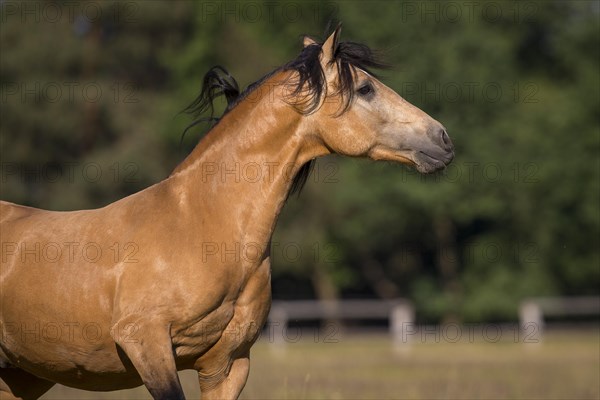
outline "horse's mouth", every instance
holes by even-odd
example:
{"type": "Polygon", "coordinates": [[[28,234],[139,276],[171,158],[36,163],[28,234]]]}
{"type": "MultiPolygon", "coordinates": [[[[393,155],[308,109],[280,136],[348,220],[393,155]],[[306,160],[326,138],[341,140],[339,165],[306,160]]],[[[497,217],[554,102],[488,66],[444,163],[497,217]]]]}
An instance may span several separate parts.
{"type": "Polygon", "coordinates": [[[435,172],[445,168],[454,158],[454,153],[453,151],[436,154],[435,156],[422,151],[418,151],[415,155],[413,162],[418,172],[425,174],[427,174],[435,172]]]}
{"type": "Polygon", "coordinates": [[[373,148],[369,153],[368,156],[375,160],[384,160],[393,161],[414,166],[418,172],[425,174],[432,173],[445,168],[454,158],[454,151],[430,151],[426,152],[422,151],[410,151],[396,150],[381,146],[373,148]]]}

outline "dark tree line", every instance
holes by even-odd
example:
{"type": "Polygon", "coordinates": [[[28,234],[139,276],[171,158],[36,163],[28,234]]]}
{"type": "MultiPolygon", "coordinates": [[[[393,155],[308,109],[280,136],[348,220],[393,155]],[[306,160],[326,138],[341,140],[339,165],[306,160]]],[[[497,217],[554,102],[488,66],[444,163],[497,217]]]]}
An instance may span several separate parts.
{"type": "Polygon", "coordinates": [[[528,296],[598,294],[600,279],[600,136],[598,116],[600,101],[599,8],[595,1],[501,2],[271,2],[174,2],[2,2],[1,7],[0,47],[2,199],[44,208],[62,210],[102,206],[164,178],[198,141],[207,126],[188,133],[180,146],[181,133],[190,120],[179,113],[198,93],[203,73],[214,64],[224,65],[245,86],[297,55],[301,46],[301,34],[321,35],[331,17],[343,21],[343,39],[363,42],[378,50],[393,69],[380,72],[382,81],[444,124],[457,146],[455,162],[444,173],[425,177],[403,167],[331,156],[320,160],[301,197],[289,199],[275,234],[273,250],[273,290],[276,298],[407,297],[415,302],[418,316],[425,320],[503,320],[515,318],[519,301],[528,296]]]}

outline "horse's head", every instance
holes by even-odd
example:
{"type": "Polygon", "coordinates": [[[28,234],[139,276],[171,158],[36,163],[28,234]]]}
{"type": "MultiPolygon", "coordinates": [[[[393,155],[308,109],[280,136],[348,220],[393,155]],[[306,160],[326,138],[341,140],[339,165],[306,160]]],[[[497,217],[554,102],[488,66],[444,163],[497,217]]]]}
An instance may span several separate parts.
{"type": "Polygon", "coordinates": [[[311,131],[319,136],[325,146],[332,152],[353,156],[366,156],[376,160],[391,160],[415,166],[419,172],[428,173],[444,168],[454,158],[453,145],[445,129],[439,122],[408,102],[369,73],[367,68],[379,66],[369,49],[361,44],[338,42],[339,28],[321,45],[309,38],[304,38],[304,52],[295,63],[287,67],[298,70],[300,82],[296,94],[303,92],[312,102],[306,116],[311,131]],[[317,60],[310,66],[310,56],[317,60]]]}

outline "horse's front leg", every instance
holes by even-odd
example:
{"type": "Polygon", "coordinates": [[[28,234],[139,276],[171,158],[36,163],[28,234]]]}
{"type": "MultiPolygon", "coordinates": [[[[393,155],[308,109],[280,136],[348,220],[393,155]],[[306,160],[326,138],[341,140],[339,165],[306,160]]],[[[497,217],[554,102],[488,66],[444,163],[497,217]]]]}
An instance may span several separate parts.
{"type": "Polygon", "coordinates": [[[233,360],[229,372],[225,378],[216,382],[210,379],[206,379],[199,374],[199,380],[202,400],[210,400],[237,399],[244,387],[248,378],[250,362],[249,359],[249,352],[241,357],[233,360]]]}
{"type": "Polygon", "coordinates": [[[111,331],[112,337],[125,353],[137,371],[148,390],[154,399],[185,399],[184,393],[181,386],[177,372],[171,337],[168,324],[138,319],[131,317],[126,317],[118,322],[111,331]],[[124,326],[135,326],[136,335],[119,335],[119,328],[124,326]]]}
{"type": "Polygon", "coordinates": [[[234,316],[225,328],[221,337],[215,345],[196,362],[195,369],[198,371],[202,400],[223,399],[237,399],[245,385],[249,372],[249,358],[250,348],[257,339],[267,318],[271,302],[270,279],[270,265],[269,258],[265,258],[255,270],[237,299],[235,303],[234,316]]]}

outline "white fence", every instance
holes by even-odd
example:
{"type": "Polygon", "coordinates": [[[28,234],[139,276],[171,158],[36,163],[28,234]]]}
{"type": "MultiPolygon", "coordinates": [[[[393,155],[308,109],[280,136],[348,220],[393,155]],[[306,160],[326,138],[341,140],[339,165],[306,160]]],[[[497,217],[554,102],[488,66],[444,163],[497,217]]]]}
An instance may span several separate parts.
{"type": "Polygon", "coordinates": [[[587,316],[600,315],[600,297],[592,296],[588,297],[553,297],[533,298],[527,299],[521,303],[519,310],[520,327],[524,335],[533,340],[531,342],[540,342],[542,338],[545,326],[544,316],[557,317],[580,316],[587,316]]]}
{"type": "MultiPolygon", "coordinates": [[[[415,313],[413,305],[407,300],[399,299],[389,301],[381,300],[351,300],[329,301],[306,300],[296,301],[274,301],[269,316],[269,340],[274,344],[273,348],[283,348],[286,342],[293,342],[300,339],[302,333],[289,328],[290,321],[327,320],[335,321],[346,320],[388,320],[391,339],[396,348],[405,349],[412,339],[432,336],[437,340],[450,330],[453,334],[447,339],[453,343],[456,339],[456,331],[461,337],[461,333],[467,332],[470,341],[478,329],[485,340],[496,341],[500,336],[509,337],[524,343],[541,343],[545,325],[544,317],[600,316],[600,297],[527,298],[519,307],[519,325],[477,324],[462,326],[455,324],[438,327],[418,327],[415,323],[415,313]]],[[[328,332],[313,332],[314,337],[326,341],[335,336],[338,325],[334,324],[328,332]]]]}
{"type": "Polygon", "coordinates": [[[406,333],[403,329],[414,324],[414,308],[408,300],[397,299],[392,301],[376,300],[352,300],[330,301],[303,300],[299,301],[274,301],[269,316],[269,324],[281,330],[279,334],[273,335],[273,343],[280,346],[286,343],[286,332],[289,326],[289,321],[358,319],[363,320],[376,320],[389,319],[390,333],[394,344],[401,345],[406,342],[406,333]]]}

